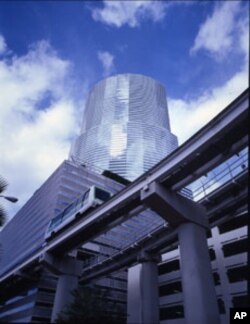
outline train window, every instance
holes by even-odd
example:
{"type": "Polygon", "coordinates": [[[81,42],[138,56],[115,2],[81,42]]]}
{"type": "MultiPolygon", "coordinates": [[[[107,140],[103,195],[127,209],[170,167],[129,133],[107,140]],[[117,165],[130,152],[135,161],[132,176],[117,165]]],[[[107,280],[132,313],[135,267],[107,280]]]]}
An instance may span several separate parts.
{"type": "Polygon", "coordinates": [[[77,200],[75,208],[75,211],[78,211],[81,207],[85,205],[86,201],[88,200],[89,194],[89,190],[88,190],[77,200]]]}
{"type": "Polygon", "coordinates": [[[75,206],[75,202],[70,205],[64,210],[62,218],[63,220],[66,219],[71,215],[72,215],[72,210],[74,210],[75,206]]]}
{"type": "Polygon", "coordinates": [[[108,200],[111,196],[111,193],[108,192],[99,188],[95,187],[95,196],[96,198],[101,200],[104,201],[108,200]]]}
{"type": "Polygon", "coordinates": [[[95,199],[100,202],[100,201],[103,202],[107,200],[111,197],[111,193],[102,189],[93,186],[71,204],[61,213],[59,215],[52,219],[49,225],[47,232],[46,237],[49,237],[51,232],[53,231],[57,231],[58,226],[60,228],[64,227],[64,223],[66,224],[65,225],[69,223],[73,220],[76,213],[82,213],[86,211],[94,201],[95,199]],[[89,200],[88,202],[90,195],[93,191],[94,196],[93,199],[91,194],[91,199],[90,203],[89,200]]]}
{"type": "Polygon", "coordinates": [[[87,201],[87,198],[88,200],[90,190],[87,190],[83,196],[82,201],[83,202],[87,201]]]}
{"type": "Polygon", "coordinates": [[[61,223],[61,214],[59,214],[59,215],[52,219],[49,227],[49,231],[51,231],[61,223]]]}

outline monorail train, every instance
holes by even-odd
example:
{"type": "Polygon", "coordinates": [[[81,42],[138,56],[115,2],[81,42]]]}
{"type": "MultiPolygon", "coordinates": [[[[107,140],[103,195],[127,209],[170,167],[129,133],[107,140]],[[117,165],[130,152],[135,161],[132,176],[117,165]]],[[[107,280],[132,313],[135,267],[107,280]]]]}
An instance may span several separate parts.
{"type": "Polygon", "coordinates": [[[88,210],[97,206],[108,200],[112,195],[112,193],[108,191],[95,186],[91,186],[86,192],[67,207],[59,214],[53,218],[51,220],[47,228],[45,235],[45,241],[48,241],[52,235],[53,235],[63,228],[68,224],[74,221],[78,217],[88,210]]]}

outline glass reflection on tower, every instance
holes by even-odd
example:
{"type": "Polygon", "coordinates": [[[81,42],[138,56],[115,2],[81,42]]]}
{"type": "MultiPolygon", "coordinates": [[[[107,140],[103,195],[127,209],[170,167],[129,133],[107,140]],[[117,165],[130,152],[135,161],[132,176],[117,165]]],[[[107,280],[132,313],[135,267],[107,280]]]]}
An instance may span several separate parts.
{"type": "Polygon", "coordinates": [[[133,180],[142,174],[162,159],[177,147],[177,137],[171,133],[170,129],[165,89],[160,83],[153,79],[142,75],[132,74],[120,74],[103,80],[96,84],[89,94],[84,113],[80,136],[74,142],[71,151],[71,157],[84,163],[90,164],[100,168],[112,171],[130,180],[133,180]]]}

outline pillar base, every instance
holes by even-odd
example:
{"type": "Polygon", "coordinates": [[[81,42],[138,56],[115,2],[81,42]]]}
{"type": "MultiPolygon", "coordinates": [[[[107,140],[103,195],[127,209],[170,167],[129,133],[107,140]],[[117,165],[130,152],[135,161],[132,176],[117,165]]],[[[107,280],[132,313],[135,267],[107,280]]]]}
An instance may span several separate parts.
{"type": "Polygon", "coordinates": [[[180,246],[182,284],[184,301],[185,321],[186,324],[219,324],[220,322],[217,300],[213,278],[212,274],[211,263],[208,250],[205,227],[204,228],[194,223],[187,222],[179,226],[178,230],[180,246]]]}
{"type": "Polygon", "coordinates": [[[159,256],[153,257],[144,252],[143,252],[138,255],[138,259],[141,263],[130,268],[128,272],[128,316],[127,323],[140,324],[155,324],[159,323],[159,308],[158,285],[158,275],[157,260],[159,263],[159,256]]]}
{"type": "Polygon", "coordinates": [[[72,302],[73,298],[72,291],[78,288],[78,276],[80,275],[82,267],[82,262],[76,260],[72,258],[67,257],[59,262],[60,266],[59,265],[60,274],[58,277],[56,292],[54,302],[51,319],[51,323],[55,322],[60,312],[66,309],[66,306],[72,302]]]}

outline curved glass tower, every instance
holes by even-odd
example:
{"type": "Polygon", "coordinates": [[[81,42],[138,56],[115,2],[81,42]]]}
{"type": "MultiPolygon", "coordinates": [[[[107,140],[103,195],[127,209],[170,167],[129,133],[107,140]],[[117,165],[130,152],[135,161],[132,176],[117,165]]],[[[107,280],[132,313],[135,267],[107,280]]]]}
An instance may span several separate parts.
{"type": "Polygon", "coordinates": [[[96,84],[89,94],[84,113],[80,136],[75,140],[71,149],[71,157],[85,163],[93,165],[103,169],[112,171],[132,181],[162,159],[177,147],[177,138],[170,131],[168,112],[165,89],[160,83],[149,77],[135,74],[120,74],[103,80],[96,84]]]}

